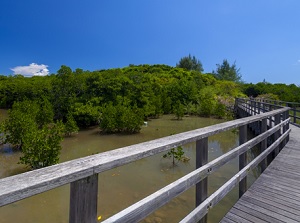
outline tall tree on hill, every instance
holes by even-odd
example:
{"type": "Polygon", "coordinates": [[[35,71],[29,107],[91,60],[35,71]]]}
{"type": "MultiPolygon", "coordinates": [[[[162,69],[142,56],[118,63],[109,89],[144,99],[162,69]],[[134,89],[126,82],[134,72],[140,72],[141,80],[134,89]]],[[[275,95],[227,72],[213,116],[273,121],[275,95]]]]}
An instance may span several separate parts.
{"type": "Polygon", "coordinates": [[[182,58],[181,58],[178,64],[176,64],[176,67],[183,68],[189,70],[193,70],[201,72],[205,71],[204,70],[201,61],[199,60],[194,56],[192,56],[189,54],[190,55],[182,58]]]}
{"type": "Polygon", "coordinates": [[[229,63],[226,59],[224,59],[222,64],[216,64],[217,68],[216,71],[214,71],[212,72],[215,77],[220,80],[226,80],[236,82],[242,82],[240,71],[240,68],[237,68],[235,62],[231,65],[229,63]]]}

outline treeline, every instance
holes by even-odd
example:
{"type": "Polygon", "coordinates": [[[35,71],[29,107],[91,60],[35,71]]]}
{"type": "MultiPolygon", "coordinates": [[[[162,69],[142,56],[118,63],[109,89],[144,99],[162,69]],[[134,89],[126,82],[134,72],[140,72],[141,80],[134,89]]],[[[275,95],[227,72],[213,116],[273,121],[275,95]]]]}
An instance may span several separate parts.
{"type": "Polygon", "coordinates": [[[118,132],[133,133],[139,132],[144,121],[150,118],[157,118],[163,114],[174,114],[175,119],[181,119],[185,114],[219,118],[232,118],[232,113],[235,97],[260,96],[283,100],[300,102],[300,88],[295,85],[271,84],[266,82],[255,84],[244,84],[235,63],[231,66],[226,59],[221,65],[217,64],[217,69],[210,74],[202,74],[203,69],[200,61],[190,55],[181,59],[176,68],[165,65],[130,65],[124,68],[93,71],[85,71],[79,68],[73,71],[70,67],[63,65],[56,74],[43,77],[37,76],[26,78],[21,75],[9,76],[0,76],[0,108],[10,109],[8,119],[0,125],[0,143],[9,143],[23,152],[20,162],[34,168],[39,168],[57,163],[61,148],[60,143],[65,135],[69,135],[77,131],[81,128],[98,125],[101,131],[108,133],[114,133],[118,132]]]}
{"type": "Polygon", "coordinates": [[[5,122],[0,124],[0,137],[0,143],[9,143],[24,152],[19,161],[35,169],[57,163],[61,148],[60,144],[63,134],[68,135],[78,131],[78,127],[84,128],[98,124],[102,132],[113,133],[117,132],[134,133],[139,132],[144,121],[150,118],[157,118],[161,115],[173,113],[176,119],[180,119],[186,114],[190,114],[222,118],[232,116],[231,112],[235,97],[242,96],[239,84],[231,81],[217,80],[213,74],[203,74],[198,70],[190,70],[183,68],[176,68],[164,65],[143,65],[137,66],[133,65],[120,69],[114,69],[94,71],[84,71],[80,68],[73,71],[68,67],[63,65],[56,74],[48,76],[26,78],[20,75],[10,76],[0,76],[0,107],[10,109],[8,118],[5,122]]]}
{"type": "Polygon", "coordinates": [[[238,84],[228,81],[223,81],[217,80],[212,74],[203,74],[197,71],[189,71],[185,69],[172,67],[164,65],[144,65],[136,66],[132,65],[121,69],[114,69],[95,71],[92,72],[79,69],[72,71],[68,66],[61,66],[57,73],[49,76],[26,78],[20,75],[6,77],[1,75],[0,82],[0,106],[3,108],[11,108],[14,102],[44,100],[49,101],[53,108],[54,115],[54,119],[66,122],[67,117],[71,115],[79,127],[86,127],[91,125],[100,124],[102,130],[109,132],[117,132],[121,131],[134,132],[139,131],[139,127],[121,127],[127,125],[125,119],[135,119],[139,120],[138,125],[145,119],[153,117],[157,117],[162,114],[167,114],[174,113],[179,119],[185,114],[195,114],[205,116],[225,117],[226,113],[226,106],[230,105],[229,101],[242,94],[238,84]],[[126,117],[120,117],[126,113],[126,117]]]}
{"type": "Polygon", "coordinates": [[[251,84],[244,84],[243,87],[243,91],[247,96],[251,97],[259,97],[257,96],[264,97],[268,97],[269,99],[285,101],[290,102],[300,102],[300,87],[293,84],[288,85],[279,83],[277,84],[273,84],[266,82],[260,82],[256,84],[249,83],[251,84]]]}

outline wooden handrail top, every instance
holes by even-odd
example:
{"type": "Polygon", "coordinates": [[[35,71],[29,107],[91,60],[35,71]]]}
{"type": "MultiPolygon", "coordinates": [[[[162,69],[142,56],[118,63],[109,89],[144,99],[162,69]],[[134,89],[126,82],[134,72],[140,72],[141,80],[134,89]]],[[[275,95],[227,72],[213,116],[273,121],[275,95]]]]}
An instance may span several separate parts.
{"type": "Polygon", "coordinates": [[[285,107],[280,109],[245,118],[235,120],[182,133],[130,146],[125,147],[110,151],[73,160],[52,166],[1,179],[0,180],[0,206],[2,206],[43,192],[96,174],[137,160],[163,152],[175,147],[199,140],[216,134],[254,122],[288,111],[291,108],[285,107]]]}
{"type": "Polygon", "coordinates": [[[287,104],[300,105],[300,103],[298,102],[291,102],[276,100],[266,99],[258,98],[260,99],[255,98],[252,100],[260,101],[260,100],[273,102],[277,102],[287,104]]]}
{"type": "Polygon", "coordinates": [[[237,98],[238,101],[245,100],[247,102],[252,102],[250,101],[259,102],[266,105],[275,107],[279,108],[283,108],[287,106],[284,106],[276,104],[276,105],[271,103],[265,102],[261,102],[260,100],[252,99],[251,100],[243,98],[237,98]]]}
{"type": "Polygon", "coordinates": [[[217,190],[198,206],[191,212],[182,220],[181,219],[180,223],[188,223],[199,222],[204,215],[208,213],[208,211],[221,201],[224,196],[230,191],[239,183],[240,179],[242,179],[247,175],[250,170],[252,170],[271,153],[271,151],[275,149],[284,139],[290,132],[291,131],[290,129],[286,132],[280,137],[269,147],[259,155],[251,161],[241,170],[237,173],[217,190]]]}
{"type": "MultiPolygon", "coordinates": [[[[162,206],[200,181],[216,171],[221,167],[233,159],[246,152],[253,147],[273,134],[290,121],[287,119],[272,128],[256,137],[237,147],[222,155],[199,168],[189,173],[184,176],[161,189],[134,204],[111,217],[102,223],[116,222],[114,223],[131,222],[136,221],[142,219],[154,210],[162,206]]],[[[289,132],[288,130],[282,137],[282,140],[289,132]]],[[[276,144],[271,147],[273,148],[276,144]]]]}

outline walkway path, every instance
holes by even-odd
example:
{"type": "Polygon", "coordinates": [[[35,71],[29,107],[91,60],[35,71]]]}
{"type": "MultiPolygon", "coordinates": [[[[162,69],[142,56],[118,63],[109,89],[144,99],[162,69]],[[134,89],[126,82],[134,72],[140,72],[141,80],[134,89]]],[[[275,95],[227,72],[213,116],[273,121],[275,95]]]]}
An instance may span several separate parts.
{"type": "Polygon", "coordinates": [[[300,223],[300,128],[290,125],[291,131],[290,136],[290,140],[268,167],[226,215],[221,222],[227,223],[232,222],[251,222],[255,223],[264,222],[279,223],[286,222],[291,223],[295,222],[300,223]]]}

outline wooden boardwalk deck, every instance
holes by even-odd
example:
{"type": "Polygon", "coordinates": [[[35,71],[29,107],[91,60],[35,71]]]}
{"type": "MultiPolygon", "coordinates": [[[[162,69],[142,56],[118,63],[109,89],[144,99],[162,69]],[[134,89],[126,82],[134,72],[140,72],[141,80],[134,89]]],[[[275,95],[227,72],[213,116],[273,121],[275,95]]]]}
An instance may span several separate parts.
{"type": "Polygon", "coordinates": [[[270,223],[284,222],[293,223],[300,222],[300,128],[290,125],[291,131],[290,136],[290,140],[268,167],[239,200],[226,215],[221,222],[225,223],[234,222],[251,222],[255,223],[264,222],[272,222],[270,223]]]}

